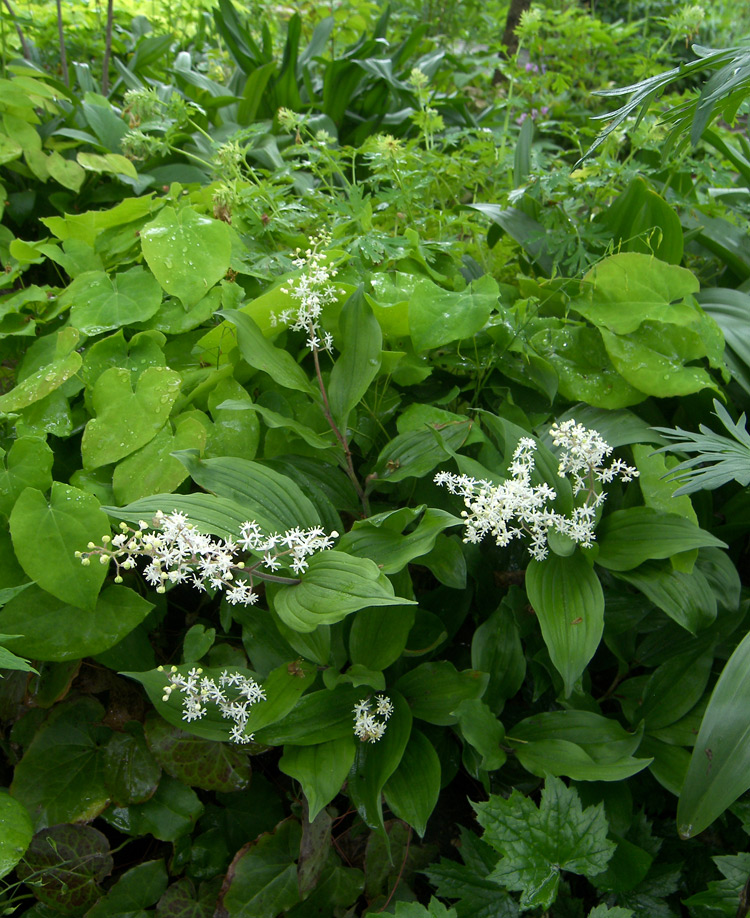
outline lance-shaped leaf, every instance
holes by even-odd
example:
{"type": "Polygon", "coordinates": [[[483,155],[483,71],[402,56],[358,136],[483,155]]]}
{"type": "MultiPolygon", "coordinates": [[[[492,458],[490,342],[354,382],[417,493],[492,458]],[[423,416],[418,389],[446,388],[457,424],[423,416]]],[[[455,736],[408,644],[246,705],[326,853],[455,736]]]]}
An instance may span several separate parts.
{"type": "Polygon", "coordinates": [[[750,647],[750,635],[746,635],[727,662],[712,694],[700,728],[678,804],[677,821],[680,834],[686,838],[699,834],[726,810],[728,806],[750,787],[750,647]]]}
{"type": "Polygon", "coordinates": [[[382,333],[378,322],[367,303],[361,286],[344,305],[339,319],[340,335],[339,347],[341,352],[331,371],[328,395],[333,416],[341,426],[345,426],[349,413],[363,397],[379,370],[381,361],[382,333]]]}
{"type": "Polygon", "coordinates": [[[553,554],[543,561],[532,560],[527,568],[526,585],[529,600],[537,615],[544,640],[553,663],[563,678],[566,696],[570,694],[576,681],[597,649],[603,632],[604,600],[601,584],[592,568],[579,551],[569,557],[561,557],[553,554]]]}
{"type": "Polygon", "coordinates": [[[327,742],[309,746],[288,745],[284,747],[284,753],[278,764],[281,771],[300,782],[308,803],[309,813],[309,820],[313,821],[321,810],[330,803],[341,790],[354,761],[357,743],[351,731],[349,734],[327,742]]]}
{"type": "Polygon", "coordinates": [[[398,767],[385,784],[384,793],[387,804],[394,814],[413,828],[420,837],[424,837],[427,822],[437,803],[440,791],[441,779],[440,759],[432,744],[422,732],[413,729],[398,767]]]}

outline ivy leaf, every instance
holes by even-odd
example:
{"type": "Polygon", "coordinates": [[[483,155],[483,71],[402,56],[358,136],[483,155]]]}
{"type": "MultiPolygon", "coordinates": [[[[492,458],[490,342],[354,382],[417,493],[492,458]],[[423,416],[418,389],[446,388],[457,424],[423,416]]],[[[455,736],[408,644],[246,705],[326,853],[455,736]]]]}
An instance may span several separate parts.
{"type": "Polygon", "coordinates": [[[607,839],[608,824],[601,804],[584,809],[575,789],[566,787],[560,779],[548,775],[539,808],[531,800],[515,790],[508,799],[495,795],[486,802],[474,805],[478,820],[485,829],[484,839],[504,856],[489,877],[508,889],[522,892],[520,903],[522,910],[537,907],[547,909],[555,900],[562,870],[591,877],[604,871],[615,850],[615,844],[607,839]]]}

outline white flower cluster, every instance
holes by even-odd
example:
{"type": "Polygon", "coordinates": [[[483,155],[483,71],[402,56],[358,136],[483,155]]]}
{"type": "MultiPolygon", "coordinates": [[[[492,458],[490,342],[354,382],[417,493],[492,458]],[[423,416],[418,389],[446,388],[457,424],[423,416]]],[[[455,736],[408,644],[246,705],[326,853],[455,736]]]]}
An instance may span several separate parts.
{"type": "MultiPolygon", "coordinates": [[[[265,692],[259,684],[237,672],[231,674],[225,671],[220,676],[218,686],[214,679],[204,676],[202,668],[192,668],[185,677],[173,666],[169,675],[169,682],[164,688],[163,702],[169,702],[172,693],[176,688],[183,695],[182,704],[183,712],[182,719],[188,723],[202,718],[207,714],[207,704],[215,704],[219,709],[223,718],[234,721],[230,736],[231,741],[240,744],[245,744],[252,741],[254,735],[245,733],[251,707],[259,701],[266,700],[265,692]],[[231,698],[227,689],[235,689],[231,698]]],[[[158,667],[159,672],[164,672],[164,667],[158,667]]]]}
{"type": "Polygon", "coordinates": [[[353,710],[355,717],[354,733],[361,741],[375,743],[383,737],[386,729],[386,723],[393,713],[394,709],[389,697],[384,695],[376,695],[375,700],[375,710],[373,711],[370,699],[364,699],[357,703],[353,710]]]}
{"type": "Polygon", "coordinates": [[[143,572],[145,579],[160,592],[165,592],[167,584],[187,583],[200,590],[213,589],[225,591],[225,597],[230,604],[252,605],[259,600],[254,587],[256,579],[292,584],[297,583],[296,579],[273,574],[282,566],[280,561],[288,555],[293,574],[298,575],[306,570],[309,557],[316,552],[330,548],[338,533],[327,535],[320,526],[307,529],[293,528],[282,534],[264,535],[255,521],[244,522],[238,541],[215,539],[198,531],[185,514],[175,511],[168,515],[158,511],[150,525],[144,521],[139,521],[137,530],[121,522],[119,535],[102,537],[102,546],[89,541],[87,552],[74,552],[84,565],[91,564],[91,555],[98,555],[100,563],[107,564],[114,560],[117,570],[114,582],[122,582],[121,571],[135,568],[138,556],[150,559],[143,572]],[[262,558],[250,564],[236,558],[239,549],[262,554],[262,558]]]}
{"type": "Polygon", "coordinates": [[[533,558],[541,561],[548,556],[548,533],[551,528],[588,548],[595,540],[596,509],[605,501],[606,494],[597,490],[597,483],[608,483],[618,477],[627,482],[638,476],[638,471],[617,459],[606,469],[601,463],[613,450],[596,431],[587,429],[571,420],[559,425],[555,424],[550,431],[555,445],[563,447],[558,471],[561,478],[571,475],[574,496],[585,492],[583,503],[566,516],[552,509],[551,504],[556,499],[556,491],[547,483],[533,485],[531,481],[536,443],[532,438],[522,438],[513,454],[509,469],[510,477],[498,486],[488,481],[442,471],[435,475],[436,483],[463,497],[467,510],[462,511],[466,528],[465,542],[478,543],[489,533],[499,547],[506,547],[512,540],[527,536],[531,539],[528,549],[533,558]]]}
{"type": "Polygon", "coordinates": [[[292,330],[308,333],[307,346],[312,350],[332,350],[333,339],[330,333],[323,331],[320,326],[320,317],[324,306],[336,301],[340,291],[331,283],[338,272],[326,264],[326,254],[317,249],[330,244],[330,236],[322,233],[311,240],[311,246],[303,253],[298,249],[293,263],[295,267],[304,269],[302,273],[281,290],[299,303],[296,307],[287,309],[278,314],[271,314],[271,325],[286,325],[292,330]]]}

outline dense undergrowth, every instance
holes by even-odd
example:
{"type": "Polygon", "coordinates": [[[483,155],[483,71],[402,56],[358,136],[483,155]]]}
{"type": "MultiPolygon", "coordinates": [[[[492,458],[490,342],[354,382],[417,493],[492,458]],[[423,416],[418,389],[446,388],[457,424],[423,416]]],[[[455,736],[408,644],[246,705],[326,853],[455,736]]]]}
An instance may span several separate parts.
{"type": "Polygon", "coordinates": [[[0,871],[4,914],[252,918],[362,915],[585,918],[747,915],[750,870],[748,612],[750,313],[748,86],[747,22],[728,4],[534,2],[521,22],[517,55],[500,53],[504,4],[411,3],[272,6],[262,2],[116,4],[109,43],[106,5],[62,2],[64,58],[53,4],[5,4],[1,14],[0,287],[0,722],[0,871]]]}

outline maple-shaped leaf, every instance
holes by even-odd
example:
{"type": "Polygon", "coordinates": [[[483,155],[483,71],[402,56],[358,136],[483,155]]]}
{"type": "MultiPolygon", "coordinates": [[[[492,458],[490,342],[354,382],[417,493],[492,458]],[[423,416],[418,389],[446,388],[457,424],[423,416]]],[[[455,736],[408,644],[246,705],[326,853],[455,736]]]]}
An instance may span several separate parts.
{"type": "Polygon", "coordinates": [[[444,898],[458,900],[454,904],[459,918],[515,918],[518,914],[518,905],[499,883],[489,878],[498,861],[497,851],[469,830],[462,828],[458,848],[464,864],[444,858],[424,871],[432,884],[436,887],[438,895],[444,898]]]}
{"type": "Polygon", "coordinates": [[[457,918],[456,912],[453,908],[448,909],[441,903],[437,899],[433,897],[430,902],[428,907],[415,903],[397,902],[395,913],[395,918],[457,918]]]}
{"type": "Polygon", "coordinates": [[[539,806],[515,789],[508,799],[493,795],[487,802],[474,804],[478,820],[485,830],[483,839],[504,856],[488,877],[507,889],[522,892],[520,903],[522,910],[537,907],[548,908],[556,898],[561,872],[566,871],[590,877],[603,872],[615,850],[615,844],[607,839],[608,824],[601,803],[584,809],[576,790],[568,787],[558,778],[548,775],[539,806]]]}

